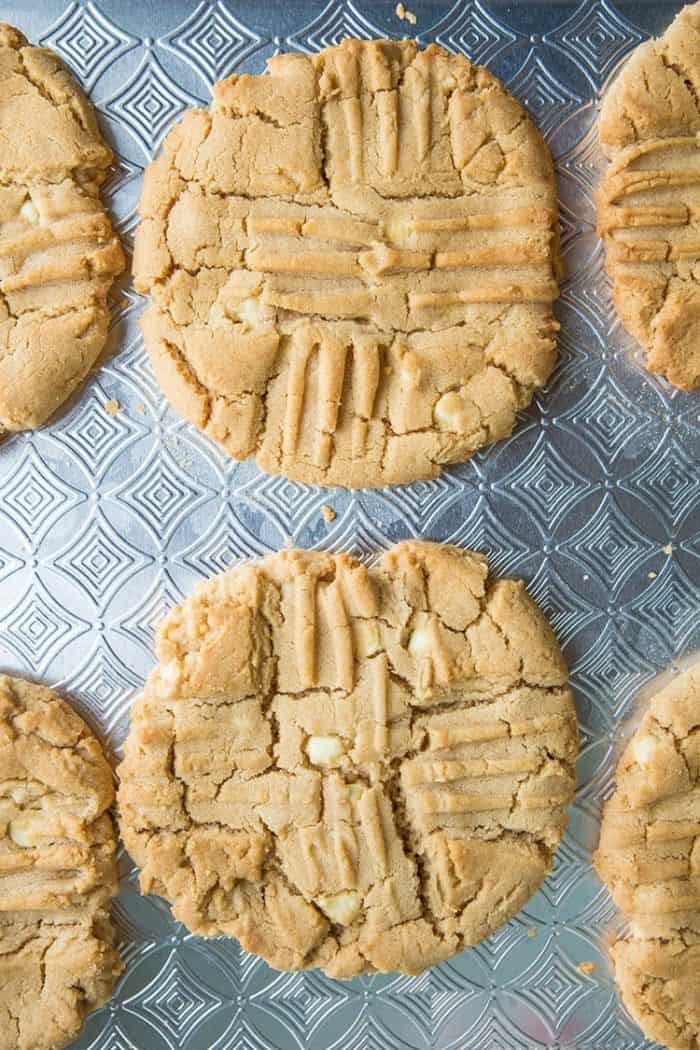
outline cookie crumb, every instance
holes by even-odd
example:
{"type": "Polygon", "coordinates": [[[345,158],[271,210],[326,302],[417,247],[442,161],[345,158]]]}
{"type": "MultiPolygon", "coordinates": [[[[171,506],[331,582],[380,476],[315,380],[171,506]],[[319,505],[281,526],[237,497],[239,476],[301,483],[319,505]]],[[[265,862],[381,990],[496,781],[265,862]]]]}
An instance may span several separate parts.
{"type": "Polygon", "coordinates": [[[653,570],[648,572],[648,578],[653,580],[657,578],[657,573],[653,570]]]}
{"type": "Polygon", "coordinates": [[[135,407],[137,412],[141,414],[145,414],[146,410],[146,407],[144,402],[138,402],[135,407]]]}
{"type": "Polygon", "coordinates": [[[527,935],[530,939],[535,937],[537,932],[535,928],[534,927],[530,927],[527,931],[527,935]]]}
{"type": "Polygon", "coordinates": [[[332,522],[336,517],[336,512],[330,507],[324,504],[321,508],[321,515],[326,523],[332,522]]]}
{"type": "Polygon", "coordinates": [[[578,966],[578,970],[583,974],[587,976],[591,976],[595,972],[596,966],[595,962],[589,961],[583,961],[578,966]]]}
{"type": "Polygon", "coordinates": [[[406,20],[410,25],[415,25],[417,21],[416,15],[411,11],[406,9],[404,3],[400,2],[396,4],[395,12],[398,18],[402,20],[406,20]]]}
{"type": "Polygon", "coordinates": [[[673,551],[673,547],[671,543],[669,543],[662,548],[662,552],[667,556],[671,556],[671,555],[673,551]]]}
{"type": "Polygon", "coordinates": [[[111,399],[104,404],[105,411],[111,416],[114,417],[118,414],[120,407],[119,401],[115,399],[111,399]]]}

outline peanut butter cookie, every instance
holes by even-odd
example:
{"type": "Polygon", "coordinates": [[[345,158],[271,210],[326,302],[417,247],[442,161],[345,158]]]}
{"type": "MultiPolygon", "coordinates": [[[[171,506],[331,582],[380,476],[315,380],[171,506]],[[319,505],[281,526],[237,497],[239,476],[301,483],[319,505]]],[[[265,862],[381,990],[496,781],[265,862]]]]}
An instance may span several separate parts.
{"type": "Polygon", "coordinates": [[[103,140],[92,109],[71,76],[50,50],[29,46],[19,31],[0,23],[0,345],[0,433],[40,427],[83,380],[105,345],[109,323],[108,293],[115,277],[124,269],[123,253],[98,195],[113,156],[103,140]]]}
{"type": "Polygon", "coordinates": [[[697,266],[700,249],[700,101],[700,2],[684,8],[659,39],[648,41],[635,50],[604,98],[600,119],[600,142],[610,162],[598,192],[598,227],[606,246],[607,269],[612,281],[615,306],[625,327],[647,351],[647,369],[662,374],[676,386],[689,391],[700,384],[700,289],[697,266]]]}
{"type": "Polygon", "coordinates": [[[137,289],[152,299],[142,324],[151,360],[162,388],[176,409],[239,460],[254,456],[261,469],[311,483],[352,487],[384,485],[438,476],[444,464],[466,460],[478,449],[511,433],[516,414],[545,382],[554,364],[556,324],[552,312],[559,266],[556,193],[550,153],[525,112],[490,72],[433,45],[421,52],[413,42],[346,41],[317,55],[285,54],[270,59],[268,76],[234,76],[215,85],[211,111],[191,110],[167,138],[162,153],[146,172],[134,264],[137,289]]]}
{"type": "Polygon", "coordinates": [[[117,889],[114,830],[107,810],[113,800],[112,774],[99,744],[80,717],[51,690],[17,679],[0,676],[0,1050],[56,1050],[75,1039],[88,1013],[108,1000],[121,967],[115,947],[108,907],[117,889]]]}
{"type": "Polygon", "coordinates": [[[198,935],[231,935],[280,970],[320,967],[335,978],[379,971],[415,973],[477,943],[516,913],[544,880],[563,831],[574,785],[577,727],[567,674],[555,637],[520,583],[487,581],[487,563],[481,555],[428,543],[408,542],[391,549],[371,571],[346,555],[290,551],[239,566],[204,583],[163,621],[157,640],[157,664],[134,711],[120,774],[119,806],[123,838],[141,870],[141,889],[170,899],[177,917],[198,935]]]}
{"type": "Polygon", "coordinates": [[[604,811],[596,866],[617,904],[631,920],[631,932],[612,947],[615,970],[623,1001],[647,1036],[675,1050],[697,1050],[700,1046],[700,665],[682,675],[656,695],[624,753],[617,770],[617,789],[604,811]]]}

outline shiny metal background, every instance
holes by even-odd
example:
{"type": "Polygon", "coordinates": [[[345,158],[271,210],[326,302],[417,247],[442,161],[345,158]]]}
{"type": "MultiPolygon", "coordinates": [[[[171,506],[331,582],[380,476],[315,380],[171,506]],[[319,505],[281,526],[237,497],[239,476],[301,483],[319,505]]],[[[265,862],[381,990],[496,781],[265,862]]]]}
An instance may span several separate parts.
{"type": "Polygon", "coordinates": [[[262,475],[250,464],[237,465],[169,411],[155,386],[138,333],[139,300],[126,280],[119,290],[109,351],[77,397],[41,433],[14,437],[0,445],[0,666],[65,688],[117,757],[131,701],[149,668],[154,624],[197,580],[240,558],[278,549],[289,537],[300,546],[351,550],[365,558],[399,538],[418,535],[484,550],[498,573],[524,577],[558,632],[572,671],[581,729],[580,782],[568,833],[548,882],[517,918],[482,945],[416,979],[380,976],[340,984],[317,974],[279,975],[226,940],[207,942],[189,936],[157,898],[139,898],[134,866],[122,855],[123,889],[114,911],[127,970],[109,1007],[92,1016],[77,1047],[86,1050],[453,1050],[641,1050],[650,1046],[620,1007],[603,945],[615,911],[590,867],[601,800],[611,789],[617,733],[641,685],[698,646],[700,401],[646,374],[611,310],[594,223],[592,192],[601,166],[595,127],[598,97],[632,47],[666,25],[679,6],[675,3],[611,2],[406,2],[417,18],[415,29],[395,16],[395,0],[300,0],[94,0],[0,0],[0,16],[57,51],[89,91],[119,159],[106,191],[127,249],[132,241],[142,171],[173,122],[191,105],[207,104],[211,82],[236,70],[258,72],[277,49],[316,50],[343,37],[417,34],[490,65],[528,107],[552,145],[560,180],[566,280],[560,306],[560,361],[546,391],[520,420],[513,436],[434,482],[367,493],[317,489],[262,475]],[[324,502],[338,513],[328,526],[319,513],[324,502]],[[597,967],[590,977],[577,968],[590,960],[597,967]],[[115,418],[104,407],[113,398],[120,403],[115,418]]]}

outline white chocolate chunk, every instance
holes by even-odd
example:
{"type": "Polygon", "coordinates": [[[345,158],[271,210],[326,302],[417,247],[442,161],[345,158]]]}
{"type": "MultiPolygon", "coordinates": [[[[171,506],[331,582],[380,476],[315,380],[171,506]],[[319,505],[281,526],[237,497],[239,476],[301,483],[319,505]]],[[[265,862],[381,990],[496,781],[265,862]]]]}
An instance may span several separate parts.
{"type": "Polygon", "coordinates": [[[244,299],[236,306],[236,313],[239,321],[254,327],[266,319],[266,310],[259,297],[250,296],[244,299]]]}
{"type": "Polygon", "coordinates": [[[637,762],[642,766],[648,765],[652,762],[657,749],[656,742],[652,736],[648,735],[642,735],[634,742],[634,755],[637,762]]]}
{"type": "Polygon", "coordinates": [[[20,209],[20,216],[27,222],[33,225],[38,225],[40,217],[37,209],[33,201],[27,200],[22,205],[20,209]]]}
{"type": "Polygon", "coordinates": [[[433,647],[433,640],[428,627],[423,626],[415,629],[411,635],[408,646],[408,650],[417,660],[430,655],[433,647]]]}
{"type": "Polygon", "coordinates": [[[316,899],[316,903],[333,922],[344,925],[350,925],[360,912],[361,904],[360,894],[355,891],[343,891],[337,894],[322,896],[316,899]]]}
{"type": "Polygon", "coordinates": [[[306,751],[310,762],[315,765],[326,766],[336,766],[345,753],[341,738],[335,734],[328,736],[310,736],[307,742],[306,751]]]}
{"type": "Polygon", "coordinates": [[[54,841],[54,837],[46,826],[42,827],[45,819],[41,816],[26,815],[10,822],[9,827],[10,837],[15,844],[23,848],[30,848],[54,841]]]}
{"type": "Polygon", "coordinates": [[[473,412],[468,410],[461,396],[455,391],[450,391],[442,396],[435,405],[434,412],[434,420],[441,430],[457,432],[469,432],[473,427],[473,412]]]}

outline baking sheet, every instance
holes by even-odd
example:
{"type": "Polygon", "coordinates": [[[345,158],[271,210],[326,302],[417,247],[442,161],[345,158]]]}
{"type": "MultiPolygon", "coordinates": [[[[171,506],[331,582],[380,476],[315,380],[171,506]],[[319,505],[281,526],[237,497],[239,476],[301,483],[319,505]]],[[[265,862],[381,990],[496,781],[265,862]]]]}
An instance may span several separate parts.
{"type": "Polygon", "coordinates": [[[106,191],[127,249],[131,248],[142,169],[185,108],[207,102],[212,81],[235,70],[258,72],[277,49],[316,50],[344,36],[417,35],[490,64],[527,106],[545,132],[558,164],[566,279],[560,306],[560,360],[550,383],[508,439],[433,482],[375,492],[328,491],[261,475],[252,464],[235,464],[166,407],[151,376],[136,323],[142,305],[126,279],[119,290],[109,351],[77,397],[41,433],[13,437],[0,446],[0,669],[37,677],[68,692],[117,758],[127,727],[129,706],[151,664],[152,628],[197,580],[239,559],[277,549],[290,538],[299,546],[350,550],[365,558],[402,537],[421,536],[484,550],[499,574],[523,576],[557,630],[571,668],[581,728],[580,780],[568,832],[548,882],[521,914],[487,942],[418,978],[378,976],[340,984],[317,974],[279,975],[228,940],[200,941],[174,922],[164,902],[139,896],[134,868],[126,855],[121,856],[122,892],[114,909],[126,970],[109,1007],[93,1015],[76,1047],[82,1050],[479,1050],[639,1050],[650,1047],[619,1004],[603,946],[615,912],[590,866],[602,798],[610,792],[619,723],[631,712],[635,693],[661,669],[692,652],[698,644],[700,402],[639,370],[637,353],[611,312],[590,196],[601,164],[595,130],[597,98],[631,48],[668,24],[678,3],[609,2],[406,3],[418,18],[415,28],[397,18],[394,2],[107,0],[89,2],[0,0],[0,17],[58,51],[90,93],[119,159],[106,191]],[[330,504],[338,516],[327,525],[319,509],[330,504]],[[578,970],[581,962],[596,963],[592,976],[578,970]]]}

